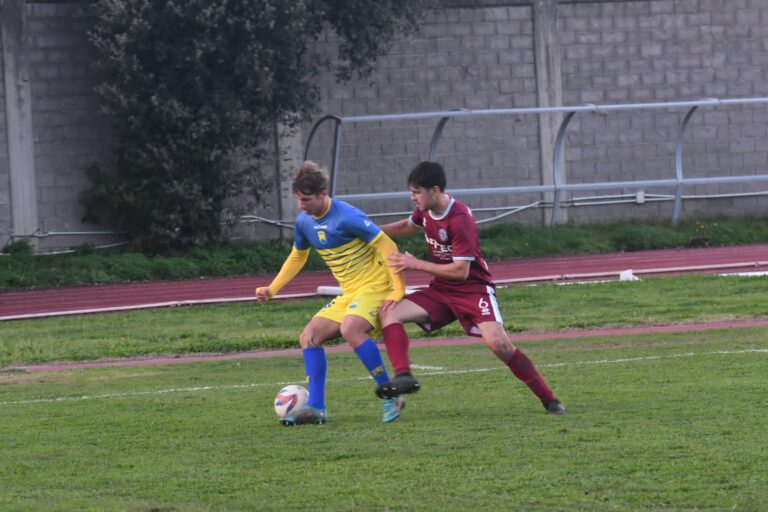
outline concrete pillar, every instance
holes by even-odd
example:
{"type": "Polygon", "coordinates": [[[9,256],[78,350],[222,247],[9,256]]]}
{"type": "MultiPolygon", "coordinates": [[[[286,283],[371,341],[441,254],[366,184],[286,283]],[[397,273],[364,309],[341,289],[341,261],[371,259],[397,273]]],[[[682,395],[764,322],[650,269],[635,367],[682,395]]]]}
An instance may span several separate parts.
{"type": "Polygon", "coordinates": [[[5,89],[5,103],[10,171],[10,192],[13,236],[14,240],[25,239],[36,248],[37,239],[33,236],[38,230],[37,191],[35,175],[34,149],[28,52],[26,37],[26,0],[5,0],[0,3],[0,30],[2,34],[3,74],[5,89]]]}
{"type": "MultiPolygon", "coordinates": [[[[279,219],[291,222],[298,216],[299,210],[292,190],[292,186],[295,170],[303,160],[303,145],[301,128],[297,127],[292,128],[284,124],[277,124],[276,129],[276,168],[277,180],[279,184],[278,199],[279,219]]],[[[281,238],[293,239],[293,230],[286,228],[281,228],[281,238]]]]}
{"type": "MultiPolygon", "coordinates": [[[[535,66],[538,107],[563,106],[561,52],[557,28],[558,10],[558,0],[533,0],[535,66]]],[[[553,166],[554,143],[563,115],[559,113],[540,114],[539,121],[541,185],[552,185],[554,181],[553,174],[553,166]]],[[[551,207],[543,210],[543,222],[548,225],[551,221],[551,207]]],[[[567,209],[562,209],[558,217],[562,221],[567,221],[567,209]]],[[[543,199],[553,201],[553,194],[547,192],[543,199]]]]}

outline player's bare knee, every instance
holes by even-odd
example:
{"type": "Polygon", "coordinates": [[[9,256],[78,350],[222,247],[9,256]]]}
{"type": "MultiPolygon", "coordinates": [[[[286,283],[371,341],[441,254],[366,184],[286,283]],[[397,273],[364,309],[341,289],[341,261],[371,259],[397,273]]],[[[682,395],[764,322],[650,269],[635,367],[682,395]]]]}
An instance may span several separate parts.
{"type": "Polygon", "coordinates": [[[502,339],[496,338],[486,340],[486,343],[490,350],[496,354],[497,354],[504,349],[504,343],[502,339]]]}
{"type": "Polygon", "coordinates": [[[379,319],[381,327],[385,327],[393,323],[398,323],[397,317],[393,309],[389,309],[387,310],[379,312],[379,319]]]}
{"type": "Polygon", "coordinates": [[[361,330],[359,326],[343,323],[340,327],[340,333],[343,339],[349,343],[353,346],[355,346],[360,343],[360,340],[366,338],[366,333],[361,330]]]}
{"type": "Polygon", "coordinates": [[[395,308],[384,312],[380,312],[379,318],[381,327],[385,327],[391,324],[395,324],[397,323],[404,324],[408,322],[420,321],[427,321],[428,317],[426,314],[422,316],[417,314],[409,313],[407,309],[395,307],[395,308]]]}
{"type": "Polygon", "coordinates": [[[308,329],[304,329],[300,335],[299,339],[301,348],[304,349],[316,347],[320,345],[317,341],[315,334],[312,330],[308,329]]]}
{"type": "Polygon", "coordinates": [[[342,323],[340,327],[340,333],[343,339],[347,340],[348,341],[350,336],[354,330],[355,329],[351,328],[348,324],[342,323]]]}
{"type": "Polygon", "coordinates": [[[498,336],[491,338],[485,340],[487,345],[490,349],[499,359],[506,360],[514,353],[515,348],[507,336],[498,336]]]}

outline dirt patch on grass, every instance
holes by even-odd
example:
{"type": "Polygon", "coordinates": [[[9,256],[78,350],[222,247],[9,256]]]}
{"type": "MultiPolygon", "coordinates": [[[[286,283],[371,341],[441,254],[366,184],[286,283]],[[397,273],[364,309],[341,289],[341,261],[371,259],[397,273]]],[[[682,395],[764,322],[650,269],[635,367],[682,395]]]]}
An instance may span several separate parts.
{"type": "MultiPolygon", "coordinates": [[[[35,374],[36,378],[41,378],[40,374],[67,370],[122,366],[145,366],[248,359],[293,356],[300,356],[301,349],[287,349],[215,354],[173,355],[158,357],[142,356],[117,360],[63,363],[17,366],[0,370],[0,384],[3,383],[2,376],[9,371],[21,371],[35,374]]],[[[657,333],[670,333],[751,327],[768,327],[768,320],[738,320],[691,324],[685,324],[593,329],[573,331],[518,334],[511,335],[513,343],[593,337],[605,337],[657,333]]],[[[481,338],[454,337],[453,338],[412,340],[411,347],[482,344],[481,338]]],[[[351,351],[347,345],[325,346],[328,353],[351,351]]],[[[617,347],[622,342],[617,340],[617,347]]]]}
{"type": "Polygon", "coordinates": [[[29,384],[38,383],[61,382],[74,382],[74,378],[58,373],[44,373],[30,372],[22,369],[0,370],[0,386],[7,385],[29,384]]]}

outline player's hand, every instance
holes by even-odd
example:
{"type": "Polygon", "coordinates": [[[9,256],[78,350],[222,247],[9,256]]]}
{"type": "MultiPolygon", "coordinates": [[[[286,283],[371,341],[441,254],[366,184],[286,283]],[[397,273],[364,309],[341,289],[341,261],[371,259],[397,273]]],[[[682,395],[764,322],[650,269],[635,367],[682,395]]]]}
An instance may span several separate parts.
{"type": "Polygon", "coordinates": [[[414,270],[418,268],[420,260],[408,252],[403,253],[393,252],[388,257],[391,263],[387,266],[394,268],[397,273],[410,269],[414,270]]]}
{"type": "Polygon", "coordinates": [[[273,294],[269,288],[270,287],[259,287],[255,289],[255,294],[258,302],[265,302],[272,298],[273,294]]]}
{"type": "Polygon", "coordinates": [[[385,311],[394,309],[394,308],[398,302],[397,300],[393,300],[389,299],[383,301],[379,308],[379,312],[383,312],[385,311]]]}

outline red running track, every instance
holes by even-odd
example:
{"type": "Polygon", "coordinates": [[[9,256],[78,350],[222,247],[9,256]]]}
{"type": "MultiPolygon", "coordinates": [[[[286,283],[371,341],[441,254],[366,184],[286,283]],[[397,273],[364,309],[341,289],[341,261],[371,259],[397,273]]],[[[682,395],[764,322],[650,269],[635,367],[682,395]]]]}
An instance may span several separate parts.
{"type": "MultiPolygon", "coordinates": [[[[523,258],[490,263],[491,271],[497,283],[503,284],[535,282],[601,279],[617,279],[620,272],[631,269],[636,276],[676,273],[692,273],[768,271],[768,243],[744,246],[691,249],[681,249],[538,258],[523,258]]],[[[270,276],[212,279],[89,286],[41,290],[0,292],[0,320],[5,320],[178,305],[244,301],[252,301],[255,287],[268,284],[270,276]]],[[[315,293],[318,286],[335,286],[335,281],[329,272],[311,273],[299,274],[281,293],[280,297],[307,296],[315,293]]],[[[429,282],[429,276],[422,273],[406,273],[408,286],[421,286],[429,282]]]]}

